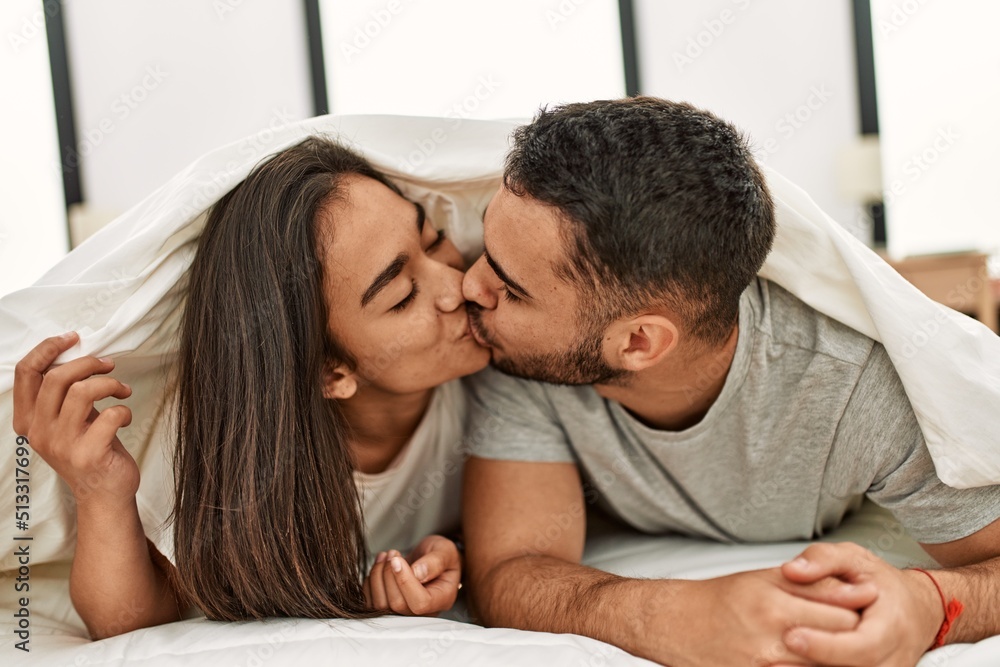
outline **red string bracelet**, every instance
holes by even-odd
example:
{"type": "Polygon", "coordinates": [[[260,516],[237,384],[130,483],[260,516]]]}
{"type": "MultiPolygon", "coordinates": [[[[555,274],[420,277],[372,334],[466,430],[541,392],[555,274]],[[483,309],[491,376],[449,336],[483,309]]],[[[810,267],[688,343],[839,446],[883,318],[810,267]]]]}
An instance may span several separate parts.
{"type": "Polygon", "coordinates": [[[933,643],[928,650],[933,650],[939,648],[944,645],[945,639],[951,628],[954,622],[964,610],[963,604],[959,600],[952,598],[948,603],[940,586],[934,577],[926,570],[914,567],[909,569],[916,571],[921,572],[930,578],[936,589],[940,597],[944,613],[944,619],[933,643]]]}

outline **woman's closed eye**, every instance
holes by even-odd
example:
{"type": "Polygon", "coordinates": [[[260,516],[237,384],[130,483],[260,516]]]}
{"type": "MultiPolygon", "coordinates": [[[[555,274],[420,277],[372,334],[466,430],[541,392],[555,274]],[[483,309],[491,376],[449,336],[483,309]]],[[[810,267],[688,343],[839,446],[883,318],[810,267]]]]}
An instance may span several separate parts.
{"type": "Polygon", "coordinates": [[[443,230],[437,230],[437,235],[435,239],[428,247],[425,252],[430,253],[439,248],[446,239],[446,232],[443,230]]]}
{"type": "MultiPolygon", "coordinates": [[[[412,288],[410,292],[407,296],[394,306],[390,308],[390,312],[397,313],[403,311],[416,297],[419,293],[419,286],[416,281],[412,281],[412,288]]],[[[446,239],[446,232],[443,230],[437,230],[435,240],[426,248],[425,253],[432,253],[441,246],[446,239]]]]}
{"type": "Polygon", "coordinates": [[[419,287],[415,281],[412,281],[412,288],[409,294],[397,304],[390,309],[390,312],[396,313],[402,311],[415,299],[419,292],[419,287]]]}

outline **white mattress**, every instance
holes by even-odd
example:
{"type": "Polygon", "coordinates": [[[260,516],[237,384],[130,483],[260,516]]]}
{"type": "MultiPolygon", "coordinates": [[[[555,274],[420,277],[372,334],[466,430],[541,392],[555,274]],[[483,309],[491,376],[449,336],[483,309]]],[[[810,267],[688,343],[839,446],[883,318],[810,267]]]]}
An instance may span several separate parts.
{"type": "MultiPolygon", "coordinates": [[[[135,665],[240,666],[297,667],[322,664],[374,667],[429,665],[444,667],[474,665],[619,666],[653,664],[629,655],[609,645],[578,636],[483,628],[470,622],[462,604],[450,612],[448,619],[388,617],[374,621],[281,620],[239,623],[217,623],[198,618],[142,630],[99,642],[88,642],[83,626],[70,604],[67,585],[68,564],[33,567],[31,575],[31,653],[15,650],[12,617],[14,606],[13,581],[0,581],[0,665],[41,667],[135,665]]],[[[778,565],[801,551],[805,544],[726,545],[679,537],[643,535],[599,519],[592,520],[585,558],[588,564],[627,576],[699,579],[778,565]]],[[[823,541],[852,541],[862,544],[897,566],[931,563],[922,550],[904,534],[888,513],[867,504],[861,511],[823,541]]],[[[1000,664],[1000,636],[974,644],[946,646],[925,656],[919,667],[994,667],[1000,664]]]]}

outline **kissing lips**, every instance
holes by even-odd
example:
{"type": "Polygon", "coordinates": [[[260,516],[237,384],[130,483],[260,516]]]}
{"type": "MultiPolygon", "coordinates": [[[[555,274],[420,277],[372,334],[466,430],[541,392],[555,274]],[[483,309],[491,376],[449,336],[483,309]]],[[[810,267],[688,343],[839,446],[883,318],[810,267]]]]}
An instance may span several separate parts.
{"type": "Polygon", "coordinates": [[[470,331],[473,337],[478,344],[483,347],[490,347],[488,343],[482,338],[475,327],[470,324],[470,331]]]}
{"type": "Polygon", "coordinates": [[[479,320],[479,311],[467,306],[468,323],[470,331],[473,337],[480,346],[488,348],[494,347],[481,329],[481,324],[479,320]]]}

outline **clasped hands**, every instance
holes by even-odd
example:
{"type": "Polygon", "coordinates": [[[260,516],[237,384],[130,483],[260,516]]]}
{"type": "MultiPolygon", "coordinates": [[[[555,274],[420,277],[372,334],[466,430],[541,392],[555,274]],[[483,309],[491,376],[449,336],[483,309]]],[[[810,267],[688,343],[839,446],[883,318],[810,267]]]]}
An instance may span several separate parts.
{"type": "Polygon", "coordinates": [[[855,543],[815,544],[781,567],[738,574],[700,582],[688,582],[695,588],[684,599],[690,625],[682,632],[668,633],[674,645],[661,647],[667,663],[675,667],[703,665],[751,665],[755,667],[782,667],[790,665],[914,667],[934,641],[945,614],[933,583],[924,573],[897,569],[855,543]]]}

